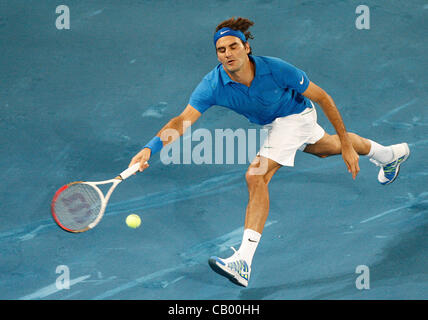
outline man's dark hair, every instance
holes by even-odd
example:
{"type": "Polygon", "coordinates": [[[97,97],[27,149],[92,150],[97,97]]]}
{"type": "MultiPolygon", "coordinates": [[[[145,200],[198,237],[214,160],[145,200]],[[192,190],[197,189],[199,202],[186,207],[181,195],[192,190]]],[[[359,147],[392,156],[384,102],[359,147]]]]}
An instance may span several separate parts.
{"type": "MultiPolygon", "coordinates": [[[[254,22],[248,19],[240,17],[234,18],[236,17],[233,17],[220,23],[216,28],[215,32],[216,32],[221,29],[226,27],[230,28],[234,30],[238,30],[244,33],[246,40],[255,38],[252,35],[248,30],[250,27],[254,25],[254,22]]],[[[252,50],[250,46],[250,55],[252,54],[252,50]]],[[[243,44],[245,43],[241,40],[243,44]]]]}

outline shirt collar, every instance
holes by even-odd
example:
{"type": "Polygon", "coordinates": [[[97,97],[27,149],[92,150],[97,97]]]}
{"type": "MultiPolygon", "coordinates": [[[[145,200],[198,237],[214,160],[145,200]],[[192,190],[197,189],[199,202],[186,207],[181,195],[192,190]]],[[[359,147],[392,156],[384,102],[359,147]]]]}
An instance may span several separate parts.
{"type": "MultiPolygon", "coordinates": [[[[249,55],[249,59],[255,63],[255,78],[257,78],[263,75],[270,74],[271,72],[269,68],[264,61],[260,57],[256,56],[249,55]]],[[[223,83],[223,85],[234,82],[229,76],[222,66],[222,64],[219,64],[220,74],[221,79],[223,83]]]]}

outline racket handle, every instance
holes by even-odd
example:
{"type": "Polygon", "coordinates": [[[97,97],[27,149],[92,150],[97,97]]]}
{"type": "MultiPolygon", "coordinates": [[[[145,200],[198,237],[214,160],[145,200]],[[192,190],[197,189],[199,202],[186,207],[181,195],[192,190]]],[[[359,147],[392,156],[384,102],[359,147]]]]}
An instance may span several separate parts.
{"type": "Polygon", "coordinates": [[[126,179],[137,172],[139,169],[140,165],[139,161],[138,163],[136,163],[127,169],[122,172],[119,176],[124,180],[126,179]]]}

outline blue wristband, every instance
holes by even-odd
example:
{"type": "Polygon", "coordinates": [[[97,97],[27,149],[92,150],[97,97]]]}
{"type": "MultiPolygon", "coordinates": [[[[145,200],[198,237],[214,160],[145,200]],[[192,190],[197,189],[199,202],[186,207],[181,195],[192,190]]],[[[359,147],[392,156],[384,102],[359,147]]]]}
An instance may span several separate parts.
{"type": "Polygon", "coordinates": [[[161,150],[163,146],[163,142],[161,141],[160,137],[156,136],[150,140],[143,148],[149,148],[151,149],[151,153],[152,155],[157,152],[161,150]]]}

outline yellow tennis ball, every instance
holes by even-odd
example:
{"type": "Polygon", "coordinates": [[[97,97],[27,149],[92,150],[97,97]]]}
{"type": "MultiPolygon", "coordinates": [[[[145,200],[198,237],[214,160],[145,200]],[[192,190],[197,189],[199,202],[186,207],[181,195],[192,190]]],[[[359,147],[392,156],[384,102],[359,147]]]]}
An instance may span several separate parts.
{"type": "Polygon", "coordinates": [[[127,216],[126,221],[127,226],[134,229],[139,227],[141,223],[141,221],[140,217],[136,214],[131,214],[127,216]]]}

